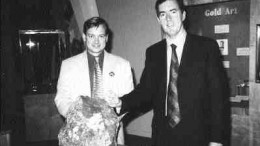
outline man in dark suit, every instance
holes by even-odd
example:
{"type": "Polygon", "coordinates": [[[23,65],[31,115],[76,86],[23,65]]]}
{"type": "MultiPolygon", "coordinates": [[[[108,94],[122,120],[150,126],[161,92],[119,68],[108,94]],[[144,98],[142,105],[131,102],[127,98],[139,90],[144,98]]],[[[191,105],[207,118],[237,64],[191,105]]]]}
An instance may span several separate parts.
{"type": "Polygon", "coordinates": [[[209,38],[188,34],[184,28],[183,23],[186,17],[186,14],[182,0],[157,0],[155,5],[158,21],[161,26],[164,33],[164,39],[149,47],[146,51],[146,58],[145,65],[140,82],[132,92],[122,97],[118,105],[122,104],[121,114],[130,111],[138,109],[142,109],[143,105],[151,104],[154,114],[152,125],[152,135],[153,145],[158,146],[222,146],[225,132],[224,123],[225,107],[228,96],[228,86],[226,74],[222,64],[221,56],[218,45],[215,40],[209,38]],[[169,87],[172,81],[171,72],[171,63],[173,56],[172,54],[175,50],[171,49],[172,44],[176,47],[176,59],[179,63],[176,71],[175,80],[176,91],[172,91],[169,87]],[[177,97],[178,107],[172,108],[179,112],[179,116],[176,120],[172,120],[171,116],[172,112],[168,111],[171,106],[168,102],[173,100],[169,98],[169,92],[173,92],[177,97]],[[171,120],[176,123],[171,125],[171,120]]]}

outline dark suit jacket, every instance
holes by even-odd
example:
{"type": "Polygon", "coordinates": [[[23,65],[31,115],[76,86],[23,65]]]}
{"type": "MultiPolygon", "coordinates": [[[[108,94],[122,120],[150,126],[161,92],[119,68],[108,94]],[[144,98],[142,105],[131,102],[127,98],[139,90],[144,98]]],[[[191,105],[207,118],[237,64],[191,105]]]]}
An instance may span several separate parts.
{"type": "Polygon", "coordinates": [[[140,82],[132,92],[122,97],[122,106],[121,113],[138,109],[142,109],[143,105],[150,105],[154,112],[154,115],[152,123],[152,139],[155,146],[201,146],[208,145],[209,142],[223,142],[224,124],[224,112],[225,101],[228,97],[228,86],[226,74],[224,70],[218,45],[214,40],[204,37],[188,34],[185,43],[179,69],[177,85],[181,116],[182,118],[180,123],[176,127],[172,128],[169,127],[167,118],[165,115],[165,103],[167,83],[167,68],[166,41],[165,39],[149,47],[146,51],[146,56],[145,67],[140,82]]]}

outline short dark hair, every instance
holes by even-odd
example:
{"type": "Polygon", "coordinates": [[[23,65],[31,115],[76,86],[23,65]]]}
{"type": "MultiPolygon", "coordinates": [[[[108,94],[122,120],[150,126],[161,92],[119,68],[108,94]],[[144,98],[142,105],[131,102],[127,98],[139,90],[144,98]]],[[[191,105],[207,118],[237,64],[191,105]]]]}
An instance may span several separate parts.
{"type": "MultiPolygon", "coordinates": [[[[155,8],[157,16],[159,16],[159,4],[160,6],[163,2],[170,1],[168,0],[157,0],[155,4],[155,8]]],[[[173,0],[171,1],[176,1],[179,6],[180,10],[183,12],[185,10],[185,6],[183,2],[183,0],[173,0]]]]}
{"type": "Polygon", "coordinates": [[[86,32],[89,31],[87,30],[93,27],[99,27],[101,25],[104,27],[106,35],[108,34],[109,30],[107,22],[102,18],[100,17],[93,17],[89,19],[84,22],[83,28],[83,32],[86,36],[86,32]]]}

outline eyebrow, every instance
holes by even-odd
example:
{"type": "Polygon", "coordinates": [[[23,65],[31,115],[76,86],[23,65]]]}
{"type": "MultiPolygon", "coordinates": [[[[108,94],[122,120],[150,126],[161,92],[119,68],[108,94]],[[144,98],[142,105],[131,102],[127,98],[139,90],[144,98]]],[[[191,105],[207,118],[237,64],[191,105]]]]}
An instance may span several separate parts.
{"type": "MultiPolygon", "coordinates": [[[[169,10],[170,12],[179,10],[179,8],[173,8],[169,10]]],[[[166,11],[159,11],[159,14],[164,13],[166,13],[166,11]]]]}
{"type": "MultiPolygon", "coordinates": [[[[96,35],[91,33],[87,33],[87,36],[91,36],[89,35],[93,36],[92,35],[96,36],[96,35]]],[[[108,34],[100,34],[97,36],[106,36],[108,34]]]]}
{"type": "Polygon", "coordinates": [[[176,11],[180,9],[178,8],[174,8],[169,11],[176,11]]]}

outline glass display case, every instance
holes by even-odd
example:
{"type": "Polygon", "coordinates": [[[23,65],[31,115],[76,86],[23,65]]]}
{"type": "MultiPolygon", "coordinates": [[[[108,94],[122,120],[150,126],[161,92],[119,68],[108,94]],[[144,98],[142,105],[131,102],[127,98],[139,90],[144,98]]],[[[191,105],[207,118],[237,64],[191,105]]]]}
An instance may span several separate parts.
{"type": "Polygon", "coordinates": [[[19,37],[20,65],[21,73],[25,86],[25,94],[37,94],[56,93],[56,85],[59,74],[60,67],[62,60],[70,56],[70,53],[66,46],[66,42],[65,33],[60,30],[19,30],[19,37]]]}
{"type": "Polygon", "coordinates": [[[257,42],[256,40],[256,82],[259,83],[260,83],[260,24],[258,24],[256,28],[257,35],[256,38],[257,42]]]}

